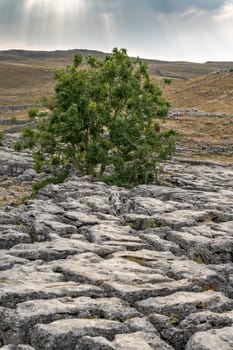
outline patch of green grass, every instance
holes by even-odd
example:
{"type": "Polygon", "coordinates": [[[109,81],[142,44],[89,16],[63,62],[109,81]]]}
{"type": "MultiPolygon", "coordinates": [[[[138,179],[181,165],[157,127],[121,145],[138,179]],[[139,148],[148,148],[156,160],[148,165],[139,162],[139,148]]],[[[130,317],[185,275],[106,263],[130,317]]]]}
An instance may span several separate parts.
{"type": "Polygon", "coordinates": [[[147,228],[153,228],[157,227],[157,226],[154,220],[152,219],[150,219],[147,223],[147,228]]]}
{"type": "Polygon", "coordinates": [[[17,124],[18,119],[17,118],[16,116],[12,116],[10,120],[11,124],[17,124]]]}
{"type": "Polygon", "coordinates": [[[172,78],[165,78],[163,79],[165,84],[170,85],[171,85],[171,84],[173,80],[172,78]]]}
{"type": "Polygon", "coordinates": [[[5,137],[5,135],[1,130],[0,133],[0,145],[2,145],[2,143],[5,137]]]}
{"type": "Polygon", "coordinates": [[[46,186],[50,184],[58,184],[64,182],[67,177],[67,172],[62,172],[57,175],[53,176],[51,176],[47,177],[37,183],[33,185],[32,190],[32,198],[36,198],[35,197],[40,190],[46,186]]]}
{"type": "Polygon", "coordinates": [[[125,256],[124,258],[132,262],[134,262],[142,266],[146,266],[145,260],[143,258],[131,256],[125,256]]]}
{"type": "Polygon", "coordinates": [[[178,315],[174,314],[173,313],[170,317],[170,324],[173,326],[175,326],[179,324],[180,320],[178,315]]]}
{"type": "Polygon", "coordinates": [[[198,264],[204,264],[203,258],[200,256],[195,256],[194,258],[193,256],[193,261],[197,263],[198,264]]]}

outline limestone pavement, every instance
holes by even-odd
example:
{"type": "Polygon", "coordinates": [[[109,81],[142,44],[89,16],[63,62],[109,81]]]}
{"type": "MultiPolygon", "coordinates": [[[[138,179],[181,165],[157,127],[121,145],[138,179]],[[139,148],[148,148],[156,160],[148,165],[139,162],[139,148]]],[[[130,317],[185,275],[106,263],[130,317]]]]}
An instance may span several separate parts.
{"type": "Polygon", "coordinates": [[[169,162],[166,167],[167,176],[165,185],[142,185],[129,190],[94,181],[90,178],[73,175],[63,184],[46,186],[34,200],[27,200],[24,205],[0,211],[0,350],[144,350],[214,350],[233,350],[233,169],[231,165],[179,162],[169,162]]]}

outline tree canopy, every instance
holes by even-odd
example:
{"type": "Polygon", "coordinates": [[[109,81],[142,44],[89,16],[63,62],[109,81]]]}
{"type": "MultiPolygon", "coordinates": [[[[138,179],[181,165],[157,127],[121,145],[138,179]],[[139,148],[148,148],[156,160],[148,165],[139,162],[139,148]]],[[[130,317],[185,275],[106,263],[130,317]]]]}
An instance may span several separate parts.
{"type": "MultiPolygon", "coordinates": [[[[168,114],[169,104],[163,96],[160,88],[154,84],[148,72],[147,64],[138,58],[133,60],[127,54],[125,49],[114,49],[111,55],[106,55],[105,60],[100,60],[90,55],[84,64],[81,54],[75,56],[73,65],[55,71],[55,89],[53,97],[46,101],[50,111],[49,113],[40,113],[36,118],[36,127],[32,128],[26,127],[23,133],[24,141],[22,147],[32,147],[36,168],[47,165],[52,171],[69,167],[77,169],[83,174],[93,175],[110,183],[127,186],[145,183],[155,182],[161,170],[161,163],[173,154],[176,133],[173,129],[165,130],[160,126],[168,114]]],[[[35,113],[30,113],[33,118],[35,113]]]]}

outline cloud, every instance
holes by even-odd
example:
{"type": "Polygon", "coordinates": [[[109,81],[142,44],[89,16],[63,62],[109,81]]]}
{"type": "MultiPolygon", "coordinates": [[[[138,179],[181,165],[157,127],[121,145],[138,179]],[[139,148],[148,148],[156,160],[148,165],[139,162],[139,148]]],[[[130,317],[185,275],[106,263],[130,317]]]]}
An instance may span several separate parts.
{"type": "Polygon", "coordinates": [[[224,0],[161,0],[163,1],[157,0],[148,0],[144,2],[151,8],[156,11],[168,13],[173,12],[182,12],[188,9],[189,8],[196,8],[206,10],[216,10],[220,8],[224,3],[224,0]]]}
{"type": "Polygon", "coordinates": [[[233,15],[233,0],[56,0],[0,0],[0,49],[10,48],[49,49],[88,48],[109,51],[115,46],[128,48],[128,52],[132,55],[138,55],[146,57],[167,59],[194,60],[198,61],[222,58],[233,60],[231,49],[233,45],[232,27],[233,15]]]}

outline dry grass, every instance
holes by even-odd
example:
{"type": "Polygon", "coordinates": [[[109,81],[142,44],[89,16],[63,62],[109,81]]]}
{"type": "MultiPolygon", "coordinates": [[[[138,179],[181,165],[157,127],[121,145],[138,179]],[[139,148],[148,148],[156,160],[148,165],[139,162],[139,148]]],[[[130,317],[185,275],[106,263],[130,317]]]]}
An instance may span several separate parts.
{"type": "Polygon", "coordinates": [[[171,85],[164,87],[164,92],[166,96],[172,103],[173,107],[182,108],[187,108],[194,107],[203,110],[207,112],[222,112],[233,115],[233,72],[224,72],[216,74],[210,74],[195,78],[189,81],[180,81],[174,80],[171,85]]]}
{"type": "Polygon", "coordinates": [[[176,120],[167,120],[165,126],[167,127],[176,129],[179,133],[180,137],[179,144],[185,149],[192,152],[192,157],[195,159],[209,159],[218,161],[229,162],[233,162],[233,156],[227,154],[223,152],[218,151],[213,152],[207,151],[204,155],[203,152],[206,146],[211,146],[211,148],[223,147],[227,148],[232,147],[233,141],[233,117],[193,117],[185,115],[176,120]]]}
{"type": "Polygon", "coordinates": [[[3,119],[11,119],[13,122],[16,118],[16,120],[24,120],[28,119],[28,114],[27,110],[17,111],[8,111],[0,110],[0,118],[3,119]]]}
{"type": "Polygon", "coordinates": [[[7,181],[3,181],[0,177],[0,184],[1,182],[0,191],[0,207],[4,207],[10,204],[18,205],[22,203],[23,198],[31,195],[31,189],[29,185],[25,186],[23,186],[19,184],[14,184],[10,179],[7,181]]]}
{"type": "MultiPolygon", "coordinates": [[[[63,67],[71,64],[74,56],[77,52],[82,52],[85,58],[90,53],[95,54],[99,57],[104,57],[104,53],[84,50],[78,51],[61,51],[51,52],[29,51],[20,51],[14,50],[9,52],[0,52],[0,105],[12,105],[33,103],[35,99],[40,96],[51,92],[53,88],[52,72],[55,67],[63,67]]],[[[229,67],[233,68],[233,62],[225,63],[207,63],[203,64],[186,62],[166,62],[154,60],[149,60],[149,66],[151,74],[156,75],[173,76],[194,77],[209,73],[224,68],[229,67]]],[[[177,80],[175,78],[171,88],[167,92],[169,97],[179,105],[183,103],[182,96],[179,95],[179,90],[182,94],[183,89],[193,88],[193,83],[177,80]]]]}
{"type": "Polygon", "coordinates": [[[21,105],[34,103],[35,99],[42,95],[52,91],[53,86],[52,73],[52,69],[50,69],[43,67],[11,63],[4,63],[0,62],[0,105],[21,105]]]}
{"type": "Polygon", "coordinates": [[[9,129],[10,126],[8,125],[1,125],[0,123],[0,132],[5,131],[3,130],[9,129]]]}
{"type": "Polygon", "coordinates": [[[162,74],[164,76],[179,77],[190,78],[194,78],[198,76],[205,75],[212,72],[222,69],[229,68],[233,68],[233,62],[220,62],[208,63],[200,64],[202,63],[182,62],[174,62],[150,61],[149,66],[150,70],[153,75],[158,75],[162,74]]]}

